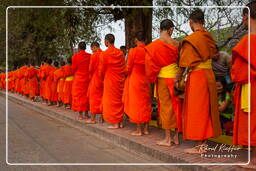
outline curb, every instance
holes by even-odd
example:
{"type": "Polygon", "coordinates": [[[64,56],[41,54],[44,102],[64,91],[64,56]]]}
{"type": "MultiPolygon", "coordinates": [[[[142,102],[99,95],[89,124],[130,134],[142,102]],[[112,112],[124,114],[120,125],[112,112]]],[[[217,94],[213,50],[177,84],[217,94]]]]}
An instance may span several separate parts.
{"type": "MultiPolygon", "coordinates": [[[[103,129],[97,128],[101,126],[86,124],[71,117],[68,117],[62,114],[61,111],[57,111],[50,107],[43,106],[37,102],[32,102],[24,98],[17,95],[16,96],[10,93],[9,94],[7,99],[11,101],[28,108],[41,114],[49,117],[55,119],[89,134],[97,137],[108,142],[116,145],[127,150],[140,154],[145,154],[156,159],[161,161],[165,163],[188,163],[199,162],[198,157],[200,161],[200,157],[192,155],[187,155],[182,152],[172,148],[168,149],[164,152],[160,150],[155,149],[144,143],[139,143],[128,138],[125,135],[121,136],[106,130],[107,129],[103,129]]],[[[183,170],[195,170],[199,171],[218,170],[242,170],[234,166],[229,166],[207,165],[189,165],[185,166],[179,165],[175,166],[183,170]]],[[[6,96],[6,94],[0,91],[0,96],[6,96]]],[[[201,163],[203,161],[209,162],[209,161],[201,159],[201,163]]],[[[63,112],[67,112],[67,110],[62,109],[63,112]]],[[[212,162],[215,160],[211,158],[212,162]]]]}

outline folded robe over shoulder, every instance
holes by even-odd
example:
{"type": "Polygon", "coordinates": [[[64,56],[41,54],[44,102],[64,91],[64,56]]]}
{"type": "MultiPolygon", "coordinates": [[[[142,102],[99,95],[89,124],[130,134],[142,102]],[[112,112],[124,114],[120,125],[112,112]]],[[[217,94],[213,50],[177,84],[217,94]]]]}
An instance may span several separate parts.
{"type": "Polygon", "coordinates": [[[124,109],[125,113],[129,116],[130,121],[134,123],[145,123],[150,121],[151,117],[151,107],[150,86],[150,82],[148,78],[145,74],[145,57],[146,53],[144,44],[141,45],[134,48],[129,51],[128,56],[127,68],[128,76],[125,81],[123,100],[124,102],[124,109]]]}
{"type": "Polygon", "coordinates": [[[89,68],[90,78],[90,82],[88,90],[89,101],[90,107],[90,112],[93,114],[102,114],[102,110],[101,105],[102,101],[103,89],[103,82],[99,76],[99,71],[98,67],[100,58],[100,55],[102,51],[100,48],[99,50],[91,55],[90,65],[89,68]]]}
{"type": "Polygon", "coordinates": [[[124,85],[125,77],[125,60],[123,52],[119,49],[115,48],[114,46],[110,46],[107,50],[101,53],[100,58],[99,70],[100,76],[104,81],[104,86],[102,102],[103,112],[103,116],[104,120],[113,124],[121,123],[120,122],[123,117],[124,111],[122,99],[124,85]]]}
{"type": "Polygon", "coordinates": [[[209,64],[209,69],[197,68],[201,63],[213,58],[216,55],[217,51],[215,42],[209,32],[202,30],[198,30],[193,33],[185,38],[182,43],[180,54],[180,59],[179,63],[180,67],[188,67],[193,70],[189,73],[188,80],[186,81],[185,96],[185,100],[183,116],[184,116],[183,135],[184,139],[197,140],[204,140],[211,137],[215,137],[221,135],[221,128],[218,108],[217,99],[217,94],[215,76],[209,64]]]}
{"type": "Polygon", "coordinates": [[[89,69],[90,57],[91,55],[83,50],[73,55],[72,60],[72,69],[74,74],[74,78],[72,88],[72,110],[81,112],[84,111],[88,111],[89,109],[89,100],[87,94],[89,82],[89,69]]]}
{"type": "MultiPolygon", "coordinates": [[[[241,107],[241,99],[242,97],[241,90],[244,85],[250,82],[251,86],[251,94],[250,98],[251,100],[250,107],[251,105],[250,112],[250,146],[256,146],[256,52],[255,48],[256,46],[256,34],[250,34],[244,36],[237,45],[233,48],[232,53],[232,65],[231,74],[232,80],[236,83],[236,87],[234,91],[235,114],[234,123],[233,140],[233,144],[248,145],[248,119],[249,113],[244,111],[241,107]],[[249,67],[248,61],[249,61],[248,50],[249,46],[248,45],[248,40],[250,37],[250,66],[249,67]],[[250,75],[251,81],[248,80],[248,66],[250,69],[250,75]]],[[[249,97],[245,93],[246,98],[249,97]]]]}

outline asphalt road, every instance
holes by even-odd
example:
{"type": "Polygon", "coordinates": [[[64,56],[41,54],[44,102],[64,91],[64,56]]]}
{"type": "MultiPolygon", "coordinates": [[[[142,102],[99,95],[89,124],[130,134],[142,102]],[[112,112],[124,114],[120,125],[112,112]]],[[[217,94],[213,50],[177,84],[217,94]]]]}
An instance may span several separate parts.
{"type": "MultiPolygon", "coordinates": [[[[159,161],[147,156],[134,153],[126,150],[87,134],[65,124],[42,115],[9,101],[8,134],[8,162],[11,163],[134,163],[132,162],[141,163],[154,163],[159,161]]],[[[95,170],[112,171],[118,170],[127,171],[143,170],[154,171],[180,170],[175,167],[159,166],[13,166],[5,164],[5,99],[0,95],[0,118],[1,116],[0,125],[1,135],[0,142],[0,159],[1,165],[0,170],[27,170],[25,171],[34,170],[42,170],[46,171],[57,170],[83,170],[94,171],[95,170]]]]}

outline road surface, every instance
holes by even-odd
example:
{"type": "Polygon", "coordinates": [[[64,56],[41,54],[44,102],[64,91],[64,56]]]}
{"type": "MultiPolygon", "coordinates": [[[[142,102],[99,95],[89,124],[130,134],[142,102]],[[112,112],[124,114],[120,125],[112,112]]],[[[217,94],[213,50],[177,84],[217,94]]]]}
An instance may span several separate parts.
{"type": "MultiPolygon", "coordinates": [[[[142,155],[127,151],[121,148],[90,135],[87,134],[65,124],[55,120],[39,114],[9,100],[8,135],[8,162],[11,163],[130,163],[134,162],[139,163],[149,163],[160,162],[146,155],[142,155]]],[[[159,166],[12,166],[5,164],[5,98],[0,95],[0,118],[1,116],[0,127],[1,133],[0,148],[1,154],[0,158],[1,164],[0,170],[48,170],[59,170],[63,171],[68,170],[78,170],[99,171],[97,170],[112,171],[118,170],[127,171],[141,170],[154,171],[180,170],[175,167],[159,166]]]]}

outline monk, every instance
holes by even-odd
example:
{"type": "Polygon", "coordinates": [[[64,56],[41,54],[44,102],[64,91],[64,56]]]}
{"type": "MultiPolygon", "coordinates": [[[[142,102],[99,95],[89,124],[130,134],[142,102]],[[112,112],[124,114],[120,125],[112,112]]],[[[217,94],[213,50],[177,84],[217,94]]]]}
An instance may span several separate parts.
{"type": "Polygon", "coordinates": [[[44,71],[46,65],[47,59],[43,59],[45,60],[42,62],[38,72],[38,76],[40,83],[40,88],[39,93],[41,97],[43,102],[46,102],[45,95],[44,96],[45,92],[45,83],[46,79],[44,77],[43,79],[44,73],[43,75],[44,71]]]}
{"type": "Polygon", "coordinates": [[[58,105],[57,103],[58,108],[59,107],[62,106],[63,102],[62,103],[63,99],[63,92],[64,80],[65,82],[64,78],[64,74],[63,67],[65,64],[64,60],[63,62],[62,60],[60,63],[60,68],[57,69],[54,73],[54,81],[57,82],[57,91],[56,89],[58,99],[57,100],[58,105]]]}
{"type": "Polygon", "coordinates": [[[85,51],[86,47],[86,46],[85,42],[80,42],[78,45],[78,53],[75,53],[72,57],[72,70],[74,74],[74,76],[72,88],[72,110],[77,111],[79,112],[79,116],[78,119],[80,120],[84,119],[83,116],[83,112],[85,112],[85,119],[89,118],[88,114],[89,106],[89,100],[87,94],[88,87],[89,83],[89,69],[90,57],[91,55],[85,51]]]}
{"type": "Polygon", "coordinates": [[[44,91],[43,96],[45,100],[46,98],[46,103],[47,105],[51,105],[51,90],[52,78],[50,77],[50,73],[56,70],[56,68],[50,64],[52,64],[52,59],[48,59],[45,64],[44,68],[43,69],[42,75],[42,79],[45,80],[44,91]]]}
{"type": "Polygon", "coordinates": [[[251,169],[256,169],[256,149],[255,151],[256,143],[256,49],[255,51],[256,43],[256,0],[246,5],[250,10],[250,14],[248,13],[248,9],[246,8],[243,9],[243,23],[248,29],[248,22],[250,22],[250,33],[244,36],[239,42],[232,50],[232,64],[231,75],[232,79],[236,84],[234,92],[235,114],[234,121],[233,140],[233,144],[237,145],[252,146],[252,157],[248,165],[241,165],[241,167],[251,169]],[[248,117],[250,114],[250,142],[248,142],[248,117]],[[249,45],[248,44],[248,39],[250,39],[250,66],[248,66],[249,59],[248,52],[249,45]],[[250,91],[250,109],[248,103],[248,94],[250,91]],[[248,67],[250,67],[250,80],[248,80],[248,67]]]}
{"type": "Polygon", "coordinates": [[[190,14],[189,19],[189,23],[193,33],[185,38],[184,39],[181,44],[179,66],[182,68],[177,77],[177,80],[180,80],[182,71],[184,68],[188,68],[189,71],[187,77],[185,88],[185,98],[183,118],[183,138],[186,140],[193,140],[197,141],[197,145],[192,148],[185,149],[185,153],[198,154],[206,153],[206,150],[203,148],[208,138],[215,137],[221,135],[221,128],[218,108],[217,99],[217,92],[216,83],[211,63],[213,58],[214,60],[218,53],[215,42],[211,34],[204,29],[204,13],[200,9],[196,9],[190,14]]]}
{"type": "Polygon", "coordinates": [[[102,101],[103,113],[103,119],[108,122],[112,124],[112,125],[107,128],[114,128],[114,129],[123,127],[122,121],[124,113],[122,98],[123,91],[125,78],[125,60],[123,52],[119,49],[118,49],[114,46],[115,38],[113,34],[107,34],[105,37],[105,45],[108,49],[102,53],[100,57],[99,71],[101,79],[103,80],[103,88],[104,86],[103,93],[102,101]]]}
{"type": "Polygon", "coordinates": [[[35,63],[31,62],[29,67],[28,70],[28,82],[29,94],[29,98],[33,101],[35,101],[35,97],[39,94],[39,87],[38,83],[37,74],[38,72],[36,68],[35,70],[34,64],[35,63]]]}
{"type": "Polygon", "coordinates": [[[135,34],[134,41],[137,47],[130,49],[128,54],[127,71],[128,75],[125,82],[123,99],[124,103],[124,112],[128,115],[131,122],[136,124],[136,130],[130,134],[137,136],[145,135],[149,134],[148,128],[151,117],[151,109],[150,82],[148,78],[145,73],[145,57],[146,53],[145,48],[145,32],[140,31],[135,34]],[[143,132],[142,129],[141,124],[144,124],[143,132]]]}
{"type": "Polygon", "coordinates": [[[159,103],[159,121],[161,126],[165,131],[165,139],[156,142],[157,145],[166,146],[170,146],[174,143],[175,145],[179,144],[178,133],[181,129],[181,119],[180,108],[181,103],[178,97],[174,96],[174,83],[178,69],[177,63],[178,57],[178,42],[171,38],[174,29],[174,25],[172,21],[168,19],[164,19],[160,24],[160,37],[156,40],[149,44],[146,48],[146,73],[149,78],[151,82],[156,83],[156,95],[158,99],[159,103]],[[171,138],[171,129],[175,129],[175,135],[171,138]]]}
{"type": "Polygon", "coordinates": [[[67,60],[68,64],[64,66],[63,67],[63,73],[65,74],[63,74],[65,81],[64,80],[63,93],[63,102],[65,106],[66,109],[70,109],[71,107],[72,101],[72,97],[71,93],[73,81],[72,63],[72,58],[68,58],[67,60]]]}
{"type": "MultiPolygon", "coordinates": [[[[89,70],[90,82],[88,90],[88,94],[90,107],[91,119],[86,121],[86,123],[95,124],[96,122],[96,114],[100,114],[102,114],[102,110],[101,106],[103,91],[103,83],[99,76],[99,71],[98,67],[100,58],[100,55],[102,51],[98,42],[93,42],[91,45],[91,49],[93,53],[91,56],[89,70]]],[[[100,120],[101,123],[102,121],[102,115],[101,115],[100,120]]]]}
{"type": "Polygon", "coordinates": [[[50,96],[49,98],[50,104],[49,102],[48,106],[55,105],[57,104],[58,98],[57,88],[58,80],[56,79],[54,79],[54,74],[58,68],[59,67],[59,63],[56,61],[54,61],[53,65],[55,69],[51,70],[49,73],[49,75],[47,79],[49,81],[50,89],[50,94],[49,92],[50,96]]]}
{"type": "Polygon", "coordinates": [[[20,69],[20,77],[21,75],[20,79],[20,83],[21,93],[23,95],[28,95],[27,80],[26,73],[27,67],[25,63],[20,69]]]}

